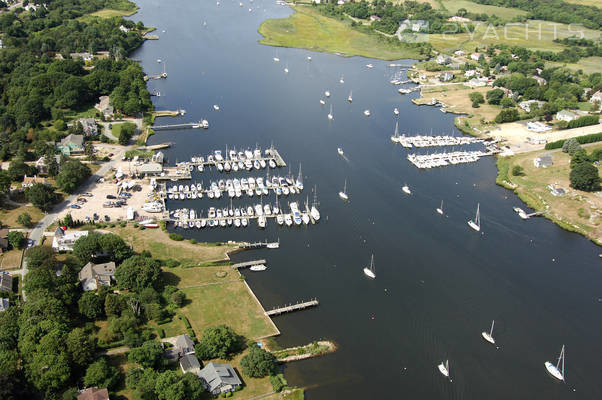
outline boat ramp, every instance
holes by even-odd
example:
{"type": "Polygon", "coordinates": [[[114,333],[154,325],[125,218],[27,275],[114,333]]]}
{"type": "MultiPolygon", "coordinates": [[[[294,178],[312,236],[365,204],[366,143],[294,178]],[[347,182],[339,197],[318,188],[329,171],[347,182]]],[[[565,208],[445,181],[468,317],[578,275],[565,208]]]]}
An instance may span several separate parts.
{"type": "Polygon", "coordinates": [[[319,304],[318,300],[314,298],[312,300],[304,302],[300,302],[295,304],[291,304],[284,306],[275,308],[269,311],[265,311],[265,315],[272,317],[273,316],[277,316],[285,313],[297,311],[309,308],[318,306],[319,304]]]}

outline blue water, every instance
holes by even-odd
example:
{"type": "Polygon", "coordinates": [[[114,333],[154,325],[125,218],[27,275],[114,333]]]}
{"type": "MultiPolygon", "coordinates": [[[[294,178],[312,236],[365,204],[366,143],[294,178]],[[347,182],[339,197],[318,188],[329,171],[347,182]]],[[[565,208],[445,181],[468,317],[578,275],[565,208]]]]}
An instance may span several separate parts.
{"type": "MultiPolygon", "coordinates": [[[[453,127],[453,117],[431,107],[418,107],[409,102],[413,95],[400,96],[389,81],[394,71],[388,62],[259,45],[257,28],[264,19],[290,15],[290,9],[264,0],[238,6],[238,1],[205,2],[140,0],[141,11],[132,18],[158,28],[159,41],[148,41],[135,55],[149,75],[163,71],[156,58],[165,60],[169,79],[149,82],[149,89],[158,89],[163,96],[154,99],[157,109],[186,109],[189,113],[177,121],[209,120],[211,129],[156,133],[149,143],[171,141],[176,144],[165,152],[171,164],[227,147],[268,147],[273,143],[295,174],[301,162],[306,190],[294,200],[303,202],[316,185],[323,220],[316,226],[280,229],[272,219],[265,231],[259,231],[253,221],[247,229],[188,230],[183,234],[204,241],[281,239],[281,249],[239,253],[234,259],[268,258],[268,271],[244,274],[265,308],[317,296],[320,307],[274,319],[282,334],[277,341],[284,346],[301,344],[324,337],[335,341],[340,350],[329,356],[287,365],[286,376],[291,384],[307,387],[307,399],[358,398],[464,399],[602,399],[600,353],[602,278],[598,247],[578,235],[566,232],[541,217],[522,222],[511,207],[524,206],[514,194],[495,185],[495,159],[485,157],[477,163],[420,171],[406,160],[407,151],[389,141],[395,125],[393,107],[399,107],[400,132],[461,134],[453,127]],[[563,343],[566,347],[566,384],[557,383],[545,373],[544,361],[555,361],[563,343]],[[482,235],[471,230],[465,222],[474,216],[477,203],[481,205],[482,235]],[[486,343],[479,334],[490,328],[492,318],[496,320],[495,336],[499,349],[486,343]],[[377,280],[368,280],[361,271],[374,252],[377,280]],[[449,358],[453,382],[438,373],[437,364],[449,358]],[[350,203],[343,203],[337,196],[347,179],[350,203]],[[326,89],[333,93],[325,106],[318,104],[326,89]],[[414,194],[406,197],[399,188],[407,182],[414,194]],[[444,199],[444,217],[434,211],[444,199]],[[327,119],[330,104],[334,104],[334,121],[327,119]],[[343,147],[347,160],[337,155],[336,147],[343,147]],[[351,105],[345,100],[352,89],[354,101],[351,105]],[[367,119],[362,112],[368,107],[373,115],[367,119]],[[220,104],[220,112],[213,111],[212,104],[220,104]]],[[[228,199],[169,202],[169,208],[227,206],[228,199]]],[[[218,173],[194,174],[193,179],[207,183],[218,173]]],[[[251,200],[245,197],[234,201],[234,207],[251,205],[251,200]]]]}

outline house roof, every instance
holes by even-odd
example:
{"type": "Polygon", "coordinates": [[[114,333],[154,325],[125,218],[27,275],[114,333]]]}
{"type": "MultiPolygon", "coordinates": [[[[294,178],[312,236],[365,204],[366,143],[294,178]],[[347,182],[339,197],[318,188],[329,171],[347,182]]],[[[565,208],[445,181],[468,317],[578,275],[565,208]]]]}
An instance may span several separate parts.
{"type": "Polygon", "coordinates": [[[185,372],[191,372],[191,371],[196,369],[200,369],[200,364],[196,356],[192,355],[183,355],[185,356],[181,357],[179,361],[181,369],[185,372]]]}
{"type": "Polygon", "coordinates": [[[84,266],[78,275],[80,281],[86,281],[90,279],[97,279],[103,281],[109,281],[110,283],[110,278],[114,276],[116,267],[115,263],[111,262],[102,264],[95,264],[90,262],[84,266]]]}
{"type": "Polygon", "coordinates": [[[93,387],[87,389],[80,394],[77,399],[80,400],[109,400],[109,394],[107,388],[99,389],[97,387],[93,387]]]}
{"type": "Polygon", "coordinates": [[[46,179],[43,177],[36,177],[38,176],[28,177],[26,174],[23,181],[23,186],[30,186],[35,184],[38,183],[46,184],[46,179]]]}
{"type": "Polygon", "coordinates": [[[70,134],[64,138],[60,140],[60,146],[65,146],[71,144],[79,147],[83,147],[83,139],[84,139],[83,135],[78,135],[70,134]]]}
{"type": "Polygon", "coordinates": [[[175,346],[180,349],[189,349],[194,348],[194,342],[188,335],[184,334],[177,337],[175,342],[175,346]]]}
{"type": "Polygon", "coordinates": [[[6,238],[8,236],[9,230],[7,229],[0,229],[0,238],[6,238]]]}
{"type": "Polygon", "coordinates": [[[0,272],[0,290],[9,292],[12,291],[12,276],[7,272],[0,272]]]}
{"type": "Polygon", "coordinates": [[[0,312],[2,312],[9,308],[10,304],[9,299],[7,298],[1,298],[0,301],[0,312]]]}
{"type": "Polygon", "coordinates": [[[139,171],[141,172],[139,173],[158,173],[162,172],[163,168],[161,164],[157,163],[146,163],[141,166],[139,171]]]}
{"type": "Polygon", "coordinates": [[[201,370],[199,376],[204,379],[209,387],[209,391],[212,392],[223,384],[228,385],[241,385],[242,383],[234,370],[230,364],[221,364],[210,362],[201,370]]]}

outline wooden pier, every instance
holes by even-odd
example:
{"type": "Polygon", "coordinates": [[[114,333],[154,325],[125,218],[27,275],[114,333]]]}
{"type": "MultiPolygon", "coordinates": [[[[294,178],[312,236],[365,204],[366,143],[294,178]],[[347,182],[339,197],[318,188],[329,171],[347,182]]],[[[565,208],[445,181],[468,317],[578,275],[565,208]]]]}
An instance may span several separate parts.
{"type": "Polygon", "coordinates": [[[244,262],[233,264],[232,267],[234,269],[239,269],[248,268],[257,265],[265,264],[268,262],[264,259],[259,259],[261,260],[255,260],[244,262]]]}
{"type": "MultiPolygon", "coordinates": [[[[239,248],[244,249],[259,249],[267,247],[267,241],[265,242],[253,242],[255,243],[246,242],[239,244],[239,248]]],[[[267,220],[267,215],[266,218],[267,220]]]]}
{"type": "Polygon", "coordinates": [[[184,129],[199,129],[202,127],[202,123],[200,121],[198,122],[186,123],[178,124],[156,125],[151,128],[155,131],[169,130],[184,129]]]}
{"type": "Polygon", "coordinates": [[[190,171],[188,168],[166,167],[163,170],[162,175],[157,176],[153,177],[158,181],[165,181],[169,180],[173,181],[184,180],[190,180],[192,176],[190,171]]]}
{"type": "Polygon", "coordinates": [[[302,302],[273,309],[265,312],[265,315],[270,316],[270,317],[279,315],[290,312],[297,311],[317,306],[319,305],[318,299],[313,299],[306,302],[302,302]]]}

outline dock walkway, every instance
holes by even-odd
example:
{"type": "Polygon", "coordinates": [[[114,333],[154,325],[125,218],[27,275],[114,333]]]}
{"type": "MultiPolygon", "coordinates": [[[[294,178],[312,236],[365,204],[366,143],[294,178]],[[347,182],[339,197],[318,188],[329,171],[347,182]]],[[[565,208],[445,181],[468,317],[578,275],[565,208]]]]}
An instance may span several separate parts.
{"type": "Polygon", "coordinates": [[[231,268],[236,269],[248,268],[257,265],[265,264],[268,262],[264,259],[259,259],[261,260],[255,260],[244,262],[233,264],[231,268]]]}
{"type": "Polygon", "coordinates": [[[319,305],[318,299],[312,299],[312,300],[291,305],[281,307],[270,310],[265,313],[268,316],[275,316],[290,312],[302,310],[308,308],[314,307],[319,305]]]}
{"type": "Polygon", "coordinates": [[[203,126],[201,121],[198,122],[176,124],[156,125],[151,128],[155,131],[170,130],[183,129],[199,129],[203,126]]]}

